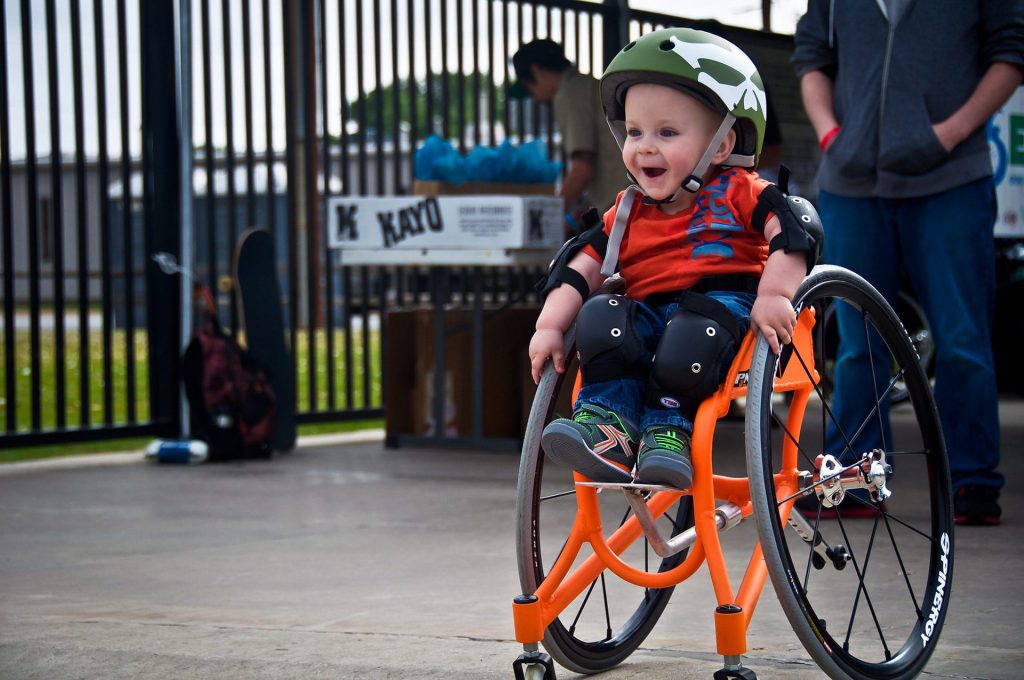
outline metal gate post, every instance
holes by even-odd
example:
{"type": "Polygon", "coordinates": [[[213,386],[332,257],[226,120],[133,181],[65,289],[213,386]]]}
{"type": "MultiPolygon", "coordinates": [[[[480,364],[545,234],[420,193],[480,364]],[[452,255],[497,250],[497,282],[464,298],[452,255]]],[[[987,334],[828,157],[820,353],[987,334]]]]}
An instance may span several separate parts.
{"type": "Polygon", "coordinates": [[[141,64],[144,207],[144,244],[146,256],[146,290],[150,417],[165,435],[176,435],[181,431],[182,411],[179,400],[180,370],[180,339],[183,327],[182,308],[178,278],[162,274],[151,256],[160,251],[171,253],[180,261],[182,255],[181,212],[182,204],[180,104],[176,58],[178,54],[176,27],[178,19],[176,0],[147,0],[140,3],[140,32],[145,38],[141,43],[141,64]]]}
{"type": "Polygon", "coordinates": [[[602,72],[621,49],[626,45],[629,38],[629,28],[628,24],[630,15],[627,0],[604,0],[604,5],[610,9],[604,20],[603,39],[603,53],[604,61],[602,72]]]}

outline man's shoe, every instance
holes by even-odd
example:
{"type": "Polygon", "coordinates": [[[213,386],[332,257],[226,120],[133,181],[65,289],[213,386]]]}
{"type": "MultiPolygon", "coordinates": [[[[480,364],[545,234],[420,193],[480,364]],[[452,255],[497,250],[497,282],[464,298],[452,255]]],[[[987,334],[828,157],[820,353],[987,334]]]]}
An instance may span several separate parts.
{"type": "Polygon", "coordinates": [[[880,512],[887,512],[887,504],[883,501],[878,503],[871,501],[867,492],[862,489],[851,489],[846,491],[843,499],[836,507],[823,507],[815,494],[799,497],[794,504],[794,508],[802,515],[813,522],[819,515],[819,505],[820,507],[820,518],[824,520],[834,519],[838,516],[844,519],[875,518],[880,512]]]}
{"type": "Polygon", "coordinates": [[[633,425],[613,412],[595,405],[583,404],[575,412],[572,419],[559,418],[546,425],[542,437],[542,446],[549,458],[570,467],[595,482],[626,483],[631,482],[635,455],[636,431],[633,425]]]}
{"type": "Polygon", "coordinates": [[[641,438],[637,471],[637,481],[644,484],[662,485],[680,489],[688,488],[692,484],[693,470],[690,458],[690,435],[677,427],[661,425],[648,427],[641,438]]]}
{"type": "Polygon", "coordinates": [[[994,487],[978,485],[966,485],[959,488],[954,495],[954,520],[957,525],[989,526],[998,525],[1001,521],[1001,508],[998,503],[999,489],[994,487]]]}

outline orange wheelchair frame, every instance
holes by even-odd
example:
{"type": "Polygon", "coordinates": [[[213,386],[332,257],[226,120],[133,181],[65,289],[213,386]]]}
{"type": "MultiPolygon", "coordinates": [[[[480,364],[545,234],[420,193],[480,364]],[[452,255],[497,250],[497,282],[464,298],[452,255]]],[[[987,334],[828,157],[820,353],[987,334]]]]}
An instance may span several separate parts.
{"type": "MultiPolygon", "coordinates": [[[[691,576],[706,561],[717,601],[715,620],[718,653],[726,657],[738,657],[746,652],[746,632],[768,575],[759,544],[755,546],[738,592],[733,590],[719,538],[719,529],[737,523],[740,517],[728,518],[715,508],[718,500],[737,507],[744,518],[752,513],[748,479],[713,474],[712,446],[716,421],[728,413],[732,400],[746,396],[748,372],[755,339],[753,332],[747,332],[722,386],[702,403],[696,415],[691,448],[695,480],[688,492],[693,497],[695,540],[685,560],[667,572],[648,573],[624,563],[618,556],[644,533],[635,514],[606,539],[597,502],[598,489],[584,484],[590,480],[574,472],[577,488],[578,513],[565,549],[536,592],[526,601],[515,601],[513,606],[516,640],[525,644],[541,642],[545,629],[606,567],[627,582],[646,588],[663,588],[677,585],[691,576]],[[589,543],[595,553],[571,574],[570,569],[584,543],[589,543]]],[[[799,432],[806,402],[814,387],[799,371],[788,366],[774,391],[794,393],[788,427],[799,432]]],[[[776,475],[776,485],[784,496],[796,493],[796,445],[790,441],[783,455],[792,460],[789,473],[776,475]]],[[[792,341],[810,356],[814,309],[801,314],[792,341]]],[[[652,516],[658,518],[687,491],[659,490],[646,502],[652,516]]],[[[783,520],[792,506],[792,499],[785,506],[783,520]]],[[[574,397],[580,385],[578,376],[574,397]]]]}

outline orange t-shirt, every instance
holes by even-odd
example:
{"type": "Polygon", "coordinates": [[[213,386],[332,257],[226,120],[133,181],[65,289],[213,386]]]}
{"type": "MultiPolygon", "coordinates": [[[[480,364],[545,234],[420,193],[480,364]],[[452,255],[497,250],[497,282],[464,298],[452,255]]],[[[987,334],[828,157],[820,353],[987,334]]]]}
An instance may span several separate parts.
{"type": "MultiPolygon", "coordinates": [[[[688,210],[672,215],[665,214],[656,206],[644,204],[638,195],[634,203],[621,244],[618,263],[619,271],[626,284],[626,295],[640,301],[652,293],[676,291],[694,286],[703,276],[723,274],[747,274],[760,277],[768,256],[768,245],[763,234],[751,226],[751,219],[759,194],[769,183],[751,172],[741,169],[730,169],[719,174],[705,186],[688,210]]],[[[605,234],[610,234],[616,210],[622,198],[621,192],[613,206],[604,216],[605,234]]],[[[584,251],[597,260],[602,260],[589,245],[584,251]]]]}

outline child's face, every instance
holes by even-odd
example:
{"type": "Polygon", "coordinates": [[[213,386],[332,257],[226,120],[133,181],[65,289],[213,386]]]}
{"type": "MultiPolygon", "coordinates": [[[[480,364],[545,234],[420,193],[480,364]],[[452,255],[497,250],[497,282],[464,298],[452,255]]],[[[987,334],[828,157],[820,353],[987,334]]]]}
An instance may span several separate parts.
{"type": "MultiPolygon", "coordinates": [[[[661,85],[644,83],[630,86],[625,99],[625,118],[626,136],[622,151],[624,163],[648,196],[657,200],[665,199],[678,190],[685,179],[691,174],[710,143],[723,117],[712,111],[692,97],[676,89],[661,85]]],[[[712,160],[713,164],[721,163],[728,156],[735,139],[731,132],[712,160]]],[[[693,194],[681,195],[679,199],[688,204],[693,194]]]]}

